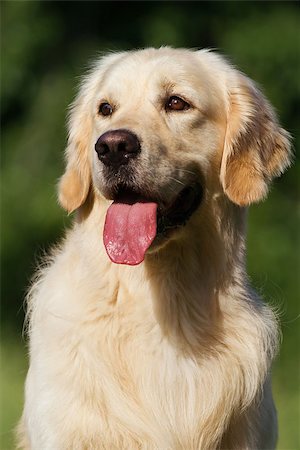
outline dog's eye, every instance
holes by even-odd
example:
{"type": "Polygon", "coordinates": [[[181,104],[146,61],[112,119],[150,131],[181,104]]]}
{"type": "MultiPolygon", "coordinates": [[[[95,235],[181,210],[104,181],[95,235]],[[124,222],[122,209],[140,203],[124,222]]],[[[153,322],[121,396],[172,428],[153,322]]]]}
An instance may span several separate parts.
{"type": "Polygon", "coordinates": [[[190,105],[185,101],[181,98],[177,96],[171,96],[167,101],[165,106],[167,111],[168,110],[179,111],[186,110],[190,108],[190,105]]]}
{"type": "Polygon", "coordinates": [[[108,116],[112,114],[113,110],[112,106],[109,103],[105,102],[103,103],[101,103],[98,110],[99,114],[102,114],[104,116],[108,116]]]}

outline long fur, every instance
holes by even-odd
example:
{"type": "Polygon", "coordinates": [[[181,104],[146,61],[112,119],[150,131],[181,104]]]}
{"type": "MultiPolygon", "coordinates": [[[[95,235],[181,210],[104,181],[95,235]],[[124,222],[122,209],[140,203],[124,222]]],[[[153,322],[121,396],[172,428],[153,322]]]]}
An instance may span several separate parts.
{"type": "MultiPolygon", "coordinates": [[[[287,133],[280,129],[271,107],[250,80],[238,72],[220,57],[207,51],[195,52],[162,48],[110,55],[97,62],[84,81],[71,113],[69,145],[67,151],[67,168],[59,187],[60,202],[69,211],[77,209],[73,227],[38,275],[28,297],[30,352],[30,366],[26,383],[26,398],[23,416],[19,426],[19,448],[35,450],[149,449],[154,450],[275,449],[277,431],[275,410],[271,394],[270,367],[278,348],[278,327],[272,310],[264,304],[250,286],[245,267],[245,239],[246,205],[265,197],[271,177],[278,175],[289,163],[290,153],[287,133]],[[95,138],[109,128],[129,128],[143,138],[145,157],[137,171],[163,196],[162,182],[177,174],[199,169],[205,188],[205,196],[200,208],[183,228],[162,246],[149,252],[141,265],[132,267],[116,265],[109,261],[102,243],[102,233],[108,202],[102,194],[103,188],[92,155],[95,138]],[[155,75],[162,80],[179,68],[181,81],[196,90],[206,87],[201,100],[205,113],[205,125],[194,115],[192,120],[178,115],[161,119],[159,114],[143,103],[148,94],[149,70],[155,65],[155,75]],[[112,123],[101,125],[93,119],[92,106],[102,90],[106,90],[116,73],[125,83],[118,84],[114,92],[121,104],[126,95],[131,106],[112,123]],[[158,154],[155,173],[147,158],[147,151],[153,159],[159,146],[168,154],[158,154]],[[130,81],[142,95],[134,108],[130,81]],[[264,125],[259,124],[263,115],[264,125]]],[[[175,183],[167,192],[169,196],[177,188],[175,183]]]]}

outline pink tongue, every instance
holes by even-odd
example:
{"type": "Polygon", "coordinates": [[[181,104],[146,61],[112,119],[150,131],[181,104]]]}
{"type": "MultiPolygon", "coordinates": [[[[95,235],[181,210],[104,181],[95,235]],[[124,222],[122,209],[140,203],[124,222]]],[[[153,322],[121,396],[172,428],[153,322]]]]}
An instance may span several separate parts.
{"type": "Polygon", "coordinates": [[[109,208],[106,215],[103,238],[105,247],[108,255],[112,262],[120,264],[137,265],[143,261],[147,250],[153,241],[156,235],[156,222],[157,204],[148,202],[143,203],[139,202],[132,204],[114,202],[109,208]]]}

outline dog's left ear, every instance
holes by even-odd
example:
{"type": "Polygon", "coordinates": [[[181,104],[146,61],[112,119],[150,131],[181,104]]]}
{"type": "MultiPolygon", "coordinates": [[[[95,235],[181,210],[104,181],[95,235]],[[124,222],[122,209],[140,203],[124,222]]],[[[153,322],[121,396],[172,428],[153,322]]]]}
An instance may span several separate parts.
{"type": "Polygon", "coordinates": [[[233,202],[241,206],[247,206],[253,202],[257,202],[266,197],[269,185],[273,177],[279,176],[289,165],[291,160],[291,147],[289,134],[279,126],[274,110],[266,99],[250,79],[237,71],[235,80],[229,90],[229,103],[226,134],[221,165],[220,179],[225,193],[233,202]]]}

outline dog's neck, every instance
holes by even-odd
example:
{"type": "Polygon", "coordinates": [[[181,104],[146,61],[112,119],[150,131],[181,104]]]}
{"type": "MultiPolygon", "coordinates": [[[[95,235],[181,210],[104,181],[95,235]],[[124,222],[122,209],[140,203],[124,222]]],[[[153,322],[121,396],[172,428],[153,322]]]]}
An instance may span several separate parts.
{"type": "MultiPolygon", "coordinates": [[[[173,239],[157,251],[150,252],[143,263],[135,267],[119,266],[110,262],[106,254],[102,254],[102,258],[107,258],[107,262],[113,275],[113,283],[127,290],[130,298],[135,298],[139,301],[147,301],[151,297],[155,317],[160,326],[163,334],[171,339],[179,339],[194,347],[199,345],[204,335],[207,349],[207,337],[217,335],[215,331],[222,321],[222,315],[220,311],[220,298],[230,291],[234,285],[240,285],[244,276],[244,221],[245,211],[235,206],[223,197],[216,197],[210,204],[204,214],[195,216],[185,228],[178,239],[173,239]],[[239,267],[239,273],[234,272],[235,267],[239,267]],[[220,221],[216,222],[215,217],[221,217],[220,221]],[[134,288],[131,280],[135,279],[134,288]],[[214,333],[210,333],[210,329],[214,329],[214,333]]],[[[101,238],[106,209],[106,205],[96,200],[91,206],[88,214],[81,212],[79,219],[79,227],[83,226],[88,234],[97,236],[98,242],[101,238]]]]}
{"type": "MultiPolygon", "coordinates": [[[[236,209],[233,204],[227,203],[227,210],[223,205],[220,209],[227,212],[219,223],[214,222],[214,217],[220,217],[220,214],[205,212],[205,224],[200,217],[191,222],[180,240],[171,242],[159,252],[148,257],[145,263],[145,268],[153,292],[154,306],[157,319],[165,333],[180,336],[193,347],[201,345],[203,350],[203,339],[205,339],[205,349],[209,346],[208,339],[215,339],[217,334],[216,329],[222,327],[222,299],[230,297],[232,291],[237,292],[236,286],[243,285],[242,281],[245,277],[244,262],[244,211],[236,209]],[[229,217],[234,218],[235,223],[229,222],[229,217]]],[[[212,346],[216,342],[211,342],[212,346]]]]}

